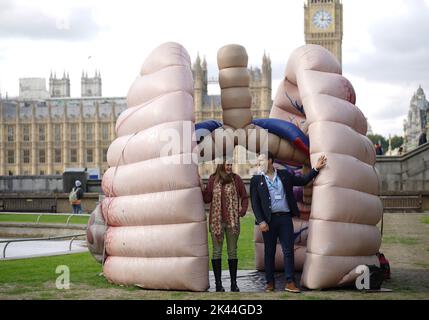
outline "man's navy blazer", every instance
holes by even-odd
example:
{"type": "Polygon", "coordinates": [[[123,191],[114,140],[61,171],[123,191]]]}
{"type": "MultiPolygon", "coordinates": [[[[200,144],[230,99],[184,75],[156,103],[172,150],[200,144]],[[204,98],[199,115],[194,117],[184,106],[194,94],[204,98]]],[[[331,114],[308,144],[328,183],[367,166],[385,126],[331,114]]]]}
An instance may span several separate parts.
{"type": "MultiPolygon", "coordinates": [[[[255,175],[251,178],[250,187],[251,204],[256,220],[256,225],[264,221],[270,224],[272,211],[271,208],[271,199],[268,187],[264,175],[255,175]]],[[[320,173],[313,168],[310,173],[304,176],[297,176],[293,173],[286,170],[277,170],[277,174],[283,184],[283,187],[285,192],[288,205],[291,212],[294,216],[299,217],[300,215],[296,200],[293,194],[293,186],[304,186],[311,182],[313,178],[314,178],[320,173]]]]}

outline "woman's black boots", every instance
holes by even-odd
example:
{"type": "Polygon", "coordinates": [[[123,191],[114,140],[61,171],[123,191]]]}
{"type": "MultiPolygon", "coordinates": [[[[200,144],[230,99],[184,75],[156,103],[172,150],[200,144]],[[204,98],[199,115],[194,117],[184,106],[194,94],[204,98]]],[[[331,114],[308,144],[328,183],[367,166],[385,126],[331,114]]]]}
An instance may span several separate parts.
{"type": "Polygon", "coordinates": [[[216,292],[225,292],[225,290],[222,285],[221,274],[222,274],[222,270],[221,259],[212,259],[212,266],[215,278],[216,290],[216,292]]]}
{"type": "Polygon", "coordinates": [[[237,280],[236,282],[237,277],[238,259],[230,259],[228,260],[230,276],[231,280],[231,292],[238,292],[240,291],[237,285],[237,280]]]}

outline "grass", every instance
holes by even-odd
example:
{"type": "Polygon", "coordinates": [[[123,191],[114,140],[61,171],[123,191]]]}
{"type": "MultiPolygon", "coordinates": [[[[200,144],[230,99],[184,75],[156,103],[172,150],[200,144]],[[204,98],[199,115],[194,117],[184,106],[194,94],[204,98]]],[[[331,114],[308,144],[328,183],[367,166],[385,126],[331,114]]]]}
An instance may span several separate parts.
{"type": "Polygon", "coordinates": [[[56,289],[55,282],[57,277],[56,270],[57,266],[62,265],[67,265],[70,269],[70,279],[72,286],[83,284],[100,288],[106,288],[108,285],[105,279],[97,275],[101,270],[100,265],[97,265],[88,252],[78,254],[28,259],[4,261],[0,262],[0,285],[2,293],[12,297],[26,293],[37,293],[36,299],[51,299],[55,297],[54,293],[56,289]]]}
{"type": "MultiPolygon", "coordinates": [[[[253,238],[254,218],[252,214],[248,213],[245,217],[241,219],[241,233],[238,242],[238,246],[240,253],[239,268],[245,270],[254,269],[255,267],[254,249],[253,238]]],[[[0,222],[27,222],[31,223],[37,221],[38,215],[6,214],[0,214],[0,222]]],[[[68,216],[64,215],[53,216],[49,215],[50,216],[42,216],[39,221],[39,223],[66,223],[68,216]]],[[[87,224],[89,217],[72,216],[69,223],[74,224],[87,224]]],[[[228,267],[226,248],[226,240],[224,238],[222,263],[223,269],[227,269],[228,267]]],[[[212,241],[211,237],[208,237],[209,245],[209,253],[211,258],[212,252],[212,241]]]]}
{"type": "Polygon", "coordinates": [[[429,216],[423,216],[421,220],[422,223],[425,224],[429,224],[429,216]]]}
{"type": "MultiPolygon", "coordinates": [[[[427,216],[418,215],[388,214],[385,218],[384,238],[381,250],[389,260],[391,265],[392,279],[384,283],[382,287],[393,289],[393,293],[363,293],[352,290],[337,289],[322,291],[309,291],[299,295],[290,294],[283,292],[265,293],[261,292],[249,293],[219,293],[209,292],[199,293],[155,290],[144,290],[134,287],[123,287],[110,284],[104,277],[100,276],[101,265],[96,262],[89,253],[81,253],[69,255],[6,261],[0,261],[0,300],[5,299],[181,299],[186,300],[231,299],[235,300],[246,299],[250,300],[273,299],[329,300],[346,299],[429,299],[429,226],[421,221],[427,216]],[[54,284],[58,276],[55,272],[58,265],[67,265],[70,269],[71,290],[58,290],[54,284]]],[[[238,245],[240,261],[239,265],[241,269],[254,269],[253,240],[253,217],[250,215],[242,220],[242,227],[238,245]]]]}
{"type": "MultiPolygon", "coordinates": [[[[99,287],[107,287],[105,279],[96,275],[101,272],[101,265],[97,264],[89,253],[78,253],[78,254],[58,256],[16,260],[2,261],[0,264],[0,285],[10,284],[25,285],[36,287],[49,283],[59,275],[55,273],[57,266],[64,265],[70,267],[71,282],[77,284],[82,283],[99,287]]],[[[52,283],[53,287],[56,284],[52,283]]]]}
{"type": "MultiPolygon", "coordinates": [[[[79,297],[83,287],[87,290],[109,288],[113,287],[104,277],[100,276],[101,271],[101,265],[97,263],[89,253],[78,253],[76,254],[18,260],[0,261],[0,299],[5,298],[5,294],[10,297],[30,293],[37,299],[55,299],[60,295],[64,294],[64,299],[68,297],[72,299],[79,297]],[[56,273],[57,267],[63,265],[69,267],[70,273],[70,290],[58,290],[55,284],[57,277],[60,275],[56,273]]],[[[122,289],[126,291],[135,291],[140,289],[133,287],[127,287],[122,289]]]]}
{"type": "Polygon", "coordinates": [[[392,235],[390,236],[383,236],[383,242],[387,244],[393,244],[412,245],[410,246],[415,245],[419,243],[419,239],[418,239],[414,237],[410,237],[396,236],[392,235]]]}
{"type": "MultiPolygon", "coordinates": [[[[255,268],[254,242],[253,241],[253,232],[255,220],[252,213],[248,213],[245,217],[241,219],[240,234],[237,245],[238,249],[239,269],[244,270],[251,270],[255,268]]],[[[222,269],[228,269],[228,265],[226,247],[226,239],[224,239],[223,247],[222,262],[222,269]]],[[[212,258],[212,240],[210,235],[209,238],[209,257],[212,258]]],[[[212,268],[210,262],[210,271],[212,268]]]]}
{"type": "MultiPolygon", "coordinates": [[[[245,270],[254,269],[255,267],[254,249],[253,238],[254,218],[252,214],[248,213],[245,217],[241,219],[241,233],[239,237],[238,244],[240,255],[239,268],[245,270]]],[[[31,223],[37,221],[38,215],[8,214],[0,214],[0,222],[27,222],[31,223]]],[[[49,215],[50,216],[42,216],[39,221],[39,223],[66,223],[68,216],[64,215],[53,216],[49,215]]],[[[75,224],[87,224],[89,218],[85,217],[73,216],[68,223],[75,224]]],[[[223,269],[227,269],[228,267],[226,248],[226,239],[224,239],[222,262],[223,269]]],[[[210,236],[208,237],[209,245],[209,255],[212,256],[212,240],[210,236]]]]}
{"type": "MultiPolygon", "coordinates": [[[[29,214],[0,214],[0,222],[24,222],[33,223],[37,222],[38,214],[31,215],[29,214]]],[[[65,224],[69,216],[67,215],[63,215],[57,214],[59,215],[42,215],[39,220],[39,223],[60,223],[65,224]]],[[[69,223],[72,224],[87,224],[89,217],[85,216],[71,216],[69,223]]]]}
{"type": "Polygon", "coordinates": [[[425,268],[423,269],[428,269],[429,271],[429,263],[419,262],[418,262],[414,264],[415,266],[425,268]]]}

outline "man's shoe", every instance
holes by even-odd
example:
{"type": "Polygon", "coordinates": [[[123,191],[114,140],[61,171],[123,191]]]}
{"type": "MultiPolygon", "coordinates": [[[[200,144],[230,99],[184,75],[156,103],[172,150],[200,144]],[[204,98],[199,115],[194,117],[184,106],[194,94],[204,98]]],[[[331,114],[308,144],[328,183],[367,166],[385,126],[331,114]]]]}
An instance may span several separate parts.
{"type": "Polygon", "coordinates": [[[297,288],[294,282],[288,282],[290,283],[286,283],[285,287],[285,291],[287,291],[293,293],[299,293],[301,292],[299,288],[297,288]]]}
{"type": "Polygon", "coordinates": [[[274,290],[274,282],[270,282],[266,284],[265,288],[265,292],[273,292],[274,290]]]}

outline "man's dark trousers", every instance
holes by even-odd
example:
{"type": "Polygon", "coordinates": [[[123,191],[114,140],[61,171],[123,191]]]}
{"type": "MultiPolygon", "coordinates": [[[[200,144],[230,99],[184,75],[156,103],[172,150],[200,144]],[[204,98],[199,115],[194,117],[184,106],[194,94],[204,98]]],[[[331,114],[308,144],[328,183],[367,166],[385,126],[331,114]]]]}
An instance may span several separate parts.
{"type": "Polygon", "coordinates": [[[277,242],[279,238],[284,257],[284,270],[287,283],[293,281],[294,281],[294,232],[292,218],[292,213],[283,213],[281,214],[273,214],[271,221],[269,224],[269,231],[262,233],[264,241],[265,254],[264,258],[266,279],[267,283],[274,281],[275,263],[275,257],[277,242]]]}

